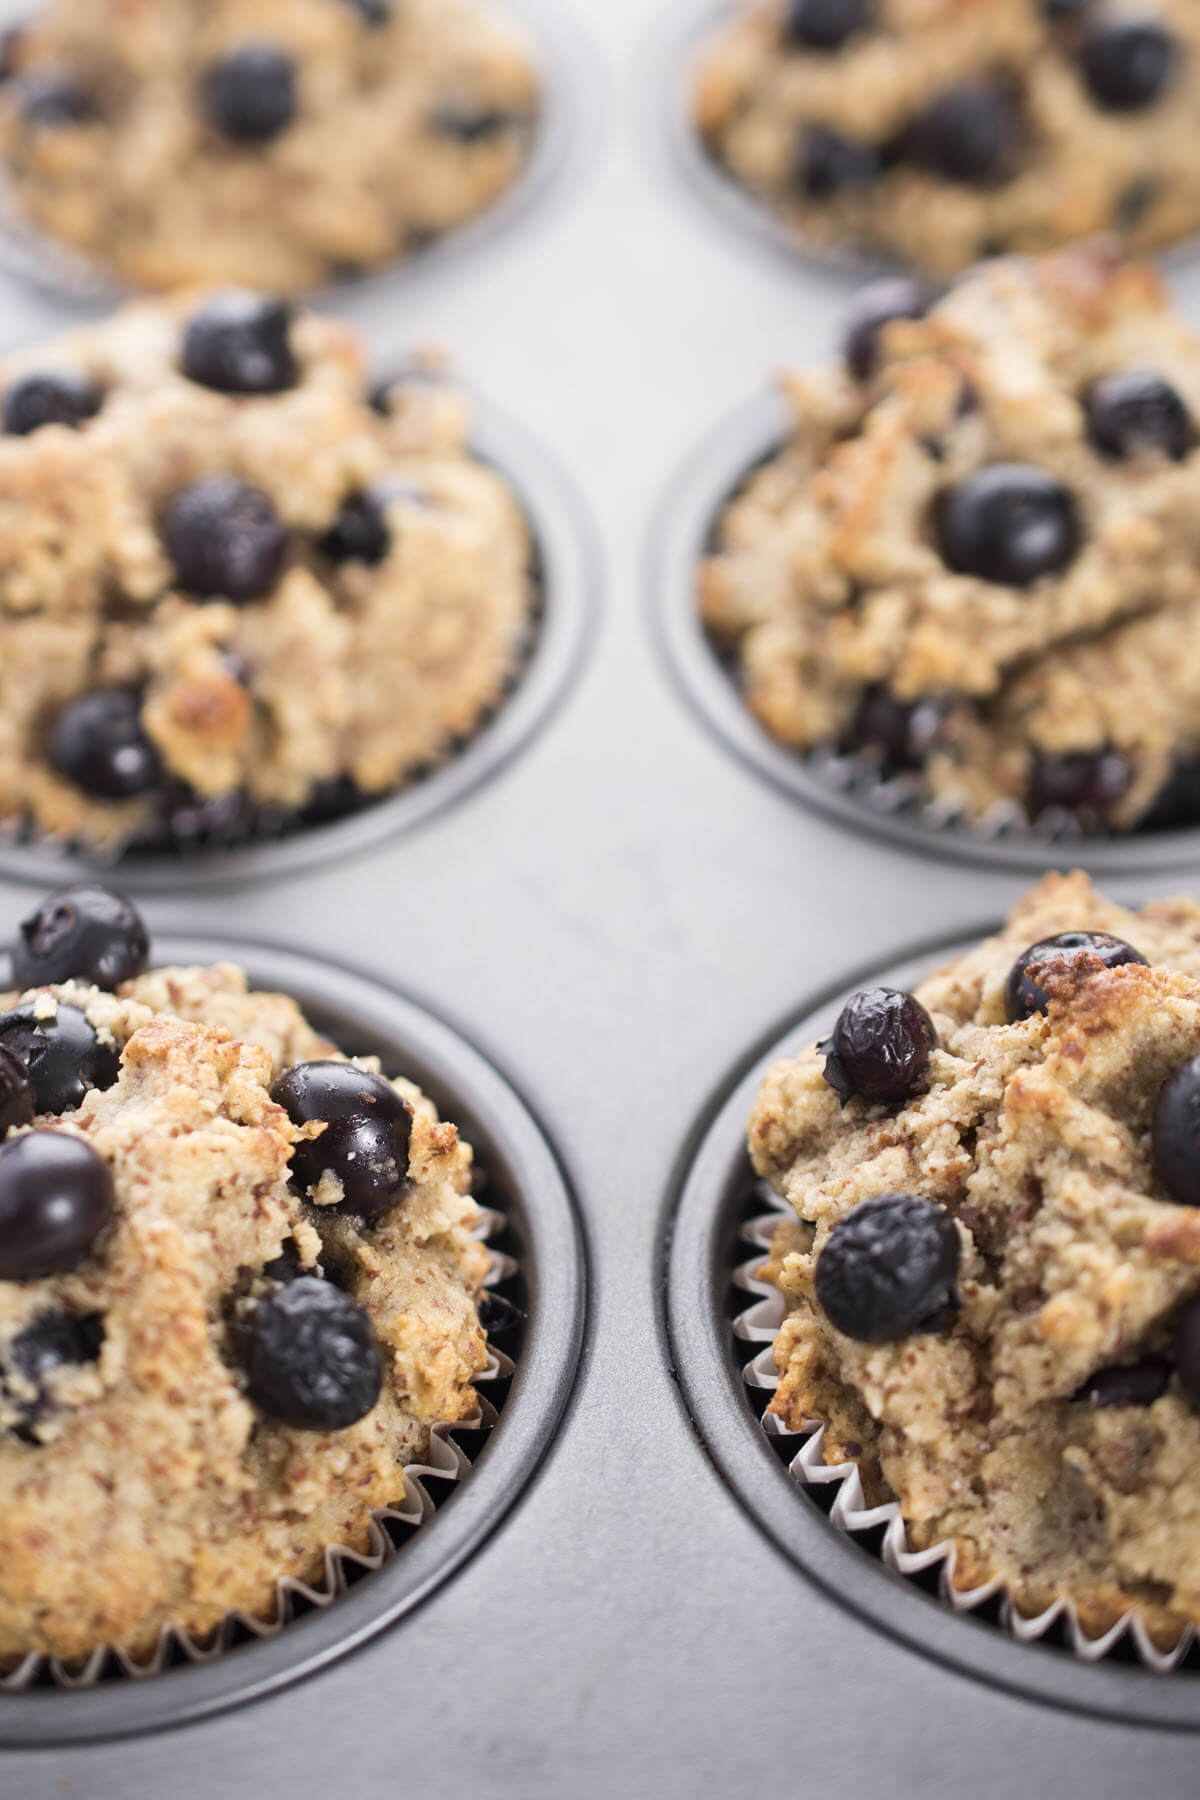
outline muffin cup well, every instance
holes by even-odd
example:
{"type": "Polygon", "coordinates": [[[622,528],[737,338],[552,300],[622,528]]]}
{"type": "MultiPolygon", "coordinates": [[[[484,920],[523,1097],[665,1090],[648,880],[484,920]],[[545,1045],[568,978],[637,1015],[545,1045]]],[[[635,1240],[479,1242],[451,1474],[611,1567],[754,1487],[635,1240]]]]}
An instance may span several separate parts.
{"type": "Polygon", "coordinates": [[[136,894],[192,891],[199,885],[273,879],[324,861],[335,862],[419,824],[465,797],[504,768],[555,711],[579,670],[595,613],[599,558],[586,508],[570,480],[547,450],[515,422],[473,395],[472,452],[507,479],[527,520],[532,542],[533,609],[504,696],[466,738],[397,789],[374,798],[338,820],[283,829],[266,821],[254,840],[170,854],[133,853],[109,859],[84,846],[49,840],[18,821],[0,827],[0,875],[46,888],[94,877],[99,869],[117,870],[122,887],[136,894]]]}
{"type": "Polygon", "coordinates": [[[472,1145],[486,1186],[476,1227],[490,1250],[485,1290],[513,1303],[524,1314],[495,1325],[476,1418],[434,1428],[427,1462],[406,1470],[403,1500],[375,1513],[366,1552],[330,1545],[319,1582],[280,1582],[274,1618],[264,1621],[231,1614],[213,1638],[197,1645],[177,1630],[165,1632],[152,1657],[140,1663],[114,1652],[98,1651],[81,1667],[65,1668],[39,1656],[27,1658],[0,1683],[0,1744],[34,1746],[89,1741],[181,1724],[274,1690],[346,1653],[406,1617],[477,1550],[513,1505],[547,1449],[574,1380],[585,1319],[583,1249],[573,1199],[554,1150],[524,1102],[486,1056],[422,1005],[351,970],[262,944],[156,933],[155,962],[164,966],[234,961],[246,969],[252,987],[290,994],[317,1031],[351,1055],[376,1055],[387,1073],[409,1075],[472,1145]]]}
{"type": "Polygon", "coordinates": [[[698,610],[697,577],[700,562],[711,550],[714,528],[721,514],[750,475],[780,449],[790,433],[792,421],[782,394],[765,391],[723,421],[686,464],[665,498],[651,551],[652,613],[661,654],[679,691],[708,728],[740,759],[790,797],[811,805],[845,826],[874,833],[901,846],[980,865],[1041,872],[1057,858],[1098,874],[1169,869],[1200,861],[1200,828],[1121,834],[1084,833],[1071,815],[1047,816],[1031,827],[1016,804],[996,808],[980,821],[924,798],[914,775],[885,776],[871,758],[824,744],[802,754],[773,737],[744,703],[733,659],[707,634],[698,610]]]}
{"type": "Polygon", "coordinates": [[[1194,1627],[1187,1627],[1174,1647],[1164,1651],[1154,1643],[1136,1612],[1129,1612],[1100,1637],[1089,1637],[1081,1626],[1074,1604],[1064,1598],[1034,1617],[1020,1612],[1000,1577],[966,1590],[953,1584],[957,1555],[954,1543],[944,1541],[919,1551],[911,1546],[899,1501],[868,1506],[856,1463],[827,1463],[824,1454],[824,1425],[818,1420],[808,1420],[802,1433],[792,1433],[765,1407],[779,1383],[772,1347],[786,1312],[781,1292],[758,1275],[761,1264],[780,1221],[793,1215],[764,1183],[756,1196],[771,1209],[749,1219],[741,1226],[741,1239],[761,1253],[733,1270],[732,1284],[752,1299],[732,1321],[733,1334],[746,1345],[764,1345],[745,1365],[742,1375],[756,1410],[761,1406],[760,1427],[786,1463],[789,1476],[809,1492],[836,1529],[861,1542],[891,1570],[919,1582],[959,1614],[981,1614],[1023,1643],[1033,1643],[1052,1635],[1085,1663],[1094,1663],[1125,1648],[1156,1674],[1165,1674],[1179,1667],[1198,1638],[1194,1627]]]}
{"type": "MultiPolygon", "coordinates": [[[[581,163],[597,149],[601,133],[594,58],[576,23],[548,0],[503,0],[504,9],[528,36],[541,81],[540,109],[533,123],[525,164],[510,188],[488,208],[407,255],[319,289],[305,297],[319,304],[349,287],[357,294],[381,283],[454,269],[460,259],[488,249],[511,231],[537,221],[540,214],[576,178],[581,163]]],[[[39,231],[21,216],[0,170],[0,269],[56,298],[85,307],[110,306],[133,291],[86,257],[39,231]]],[[[15,6],[0,2],[0,26],[16,25],[33,10],[26,0],[15,6]]]]}

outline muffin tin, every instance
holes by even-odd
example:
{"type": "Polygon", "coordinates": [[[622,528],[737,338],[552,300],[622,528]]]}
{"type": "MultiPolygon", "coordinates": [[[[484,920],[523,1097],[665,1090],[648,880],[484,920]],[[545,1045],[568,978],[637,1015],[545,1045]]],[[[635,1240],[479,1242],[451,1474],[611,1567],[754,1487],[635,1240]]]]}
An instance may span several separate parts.
{"type": "MultiPolygon", "coordinates": [[[[381,366],[417,341],[443,340],[500,410],[553,449],[601,529],[571,540],[601,605],[580,681],[488,781],[412,825],[274,864],[263,849],[212,881],[200,863],[163,885],[129,867],[119,878],[143,896],[158,956],[244,954],[254,978],[292,989],[334,1035],[386,1043],[462,1116],[493,1170],[509,1167],[534,1283],[522,1374],[472,1475],[398,1556],[331,1607],[214,1663],[85,1691],[0,1695],[0,1792],[40,1800],[72,1791],[100,1800],[349,1793],[378,1800],[404,1789],[505,1800],[804,1791],[1003,1800],[1020,1790],[1086,1800],[1193,1793],[1200,1692],[1190,1667],[1163,1677],[1115,1660],[1084,1667],[1061,1644],[1015,1644],[989,1621],[957,1617],[841,1535],[788,1476],[757,1424],[730,1335],[730,1278],[752,1251],[736,1239],[745,1173],[740,1134],[755,1068],[773,1045],[870,973],[983,933],[1034,875],[975,845],[936,859],[927,833],[879,833],[859,809],[804,804],[706,724],[663,669],[660,621],[723,493],[770,443],[770,418],[742,413],[683,494],[675,474],[779,365],[829,355],[853,286],[848,275],[789,256],[762,256],[690,200],[677,171],[620,144],[538,229],[494,238],[487,257],[345,290],[330,302],[364,328],[381,366]]],[[[559,0],[567,28],[596,38],[587,86],[593,101],[613,68],[619,101],[675,103],[647,49],[645,0],[559,0]]],[[[1175,841],[1171,874],[1150,873],[1137,842],[1115,847],[1101,885],[1126,902],[1200,881],[1200,845],[1175,841]]],[[[0,872],[0,944],[31,906],[33,869],[13,850],[0,872]]],[[[57,324],[14,284],[0,286],[0,334],[40,335],[57,324]]],[[[661,0],[654,31],[685,25],[690,0],[661,0]]],[[[1200,324],[1200,279],[1180,272],[1180,300],[1200,324]]],[[[540,488],[496,443],[536,512],[540,488]]]]}

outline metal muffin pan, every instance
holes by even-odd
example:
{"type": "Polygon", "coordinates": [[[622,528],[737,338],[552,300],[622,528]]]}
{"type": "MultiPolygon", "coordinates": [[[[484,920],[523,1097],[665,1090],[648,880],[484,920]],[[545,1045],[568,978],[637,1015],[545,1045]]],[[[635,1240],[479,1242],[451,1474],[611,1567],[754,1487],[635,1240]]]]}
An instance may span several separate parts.
{"type": "Polygon", "coordinates": [[[801,1487],[785,1466],[801,1440],[769,1437],[759,1423],[767,1396],[756,1407],[744,1366],[762,1345],[738,1337],[734,1321],[753,1301],[734,1277],[755,1251],[739,1230],[750,1215],[766,1211],[745,1147],[746,1124],[765,1073],[775,1061],[795,1055],[827,1035],[851,992],[876,982],[908,991],[936,967],[974,944],[989,929],[918,954],[819,1001],[753,1052],[709,1107],[696,1151],[683,1173],[666,1249],[666,1297],[672,1350],[686,1404],[722,1474],[784,1556],[843,1601],[926,1656],[1007,1687],[1029,1698],[1128,1722],[1200,1730],[1200,1684],[1193,1656],[1166,1678],[1139,1666],[1126,1643],[1115,1655],[1090,1665],[1079,1660],[1057,1635],[1024,1645],[1011,1638],[992,1603],[975,1614],[957,1614],[920,1579],[906,1578],[885,1565],[878,1553],[830,1522],[812,1490],[801,1487]]]}
{"type": "MultiPolygon", "coordinates": [[[[290,1638],[248,1648],[236,1696],[184,1729],[152,1714],[153,1690],[198,1693],[222,1666],[111,1686],[80,1741],[0,1749],[0,1793],[38,1800],[262,1799],[263,1794],[389,1800],[400,1788],[487,1800],[687,1800],[722,1792],[1007,1800],[1022,1790],[1075,1800],[1191,1796],[1196,1745],[1172,1676],[1151,1694],[1134,1666],[1038,1673],[1063,1653],[1011,1644],[989,1626],[950,1619],[838,1543],[814,1566],[823,1519],[804,1526],[803,1556],[782,1541],[809,1504],[780,1470],[757,1470],[761,1442],[716,1348],[701,1372],[667,1311],[694,1310],[696,1339],[720,1347],[725,1298],[699,1249],[694,1283],[677,1291],[663,1254],[680,1193],[713,1117],[711,1097],[745,1047],[775,1042],[788,1022],[919,944],[952,944],[1001,914],[1032,878],[1028,870],[930,855],[796,800],[727,748],[673,692],[657,651],[647,547],[661,538],[664,487],[718,420],[761,390],[774,368],[831,354],[853,281],[814,261],[755,253],[748,238],[724,231],[629,134],[651,97],[645,0],[558,0],[564,17],[595,40],[586,83],[591,104],[615,78],[607,157],[536,229],[496,236],[485,259],[343,289],[329,303],[365,330],[380,367],[421,341],[442,341],[497,406],[554,449],[600,524],[601,626],[570,697],[490,780],[413,827],[268,878],[155,889],[143,902],[160,954],[195,938],[289,947],[298,986],[310,961],[348,966],[388,992],[418,993],[524,1095],[568,1167],[586,1241],[587,1309],[577,1378],[537,1465],[496,1531],[410,1611],[345,1654],[314,1655],[306,1679],[252,1685],[290,1638]],[[763,1531],[746,1497],[777,1475],[782,1537],[763,1531]],[[731,1408],[726,1454],[692,1402],[699,1387],[709,1410],[731,1408]]],[[[0,340],[55,330],[60,319],[0,274],[0,340]]],[[[472,1500],[521,1415],[511,1407],[491,1449],[425,1539],[427,1554],[472,1500]]],[[[1104,876],[1105,889],[1128,901],[1186,883],[1190,876],[1148,877],[1133,858],[1104,876]]],[[[31,886],[0,868],[0,944],[31,906],[31,886]]],[[[691,0],[659,0],[654,25],[671,28],[691,0]]],[[[27,1719],[28,1700],[0,1694],[0,1721],[27,1719]]],[[[1200,279],[1180,278],[1185,305],[1200,323],[1200,279]]],[[[721,1215],[724,1173],[714,1166],[710,1205],[721,1215]]],[[[291,1635],[331,1631],[335,1610],[291,1635]]],[[[737,1154],[732,1114],[722,1156],[737,1154]]],[[[367,1607],[370,1578],[347,1601],[367,1607]]]]}
{"type": "Polygon", "coordinates": [[[252,986],[294,995],[311,1022],[347,1053],[379,1055],[386,1073],[409,1075],[461,1129],[488,1180],[483,1203],[503,1212],[508,1223],[496,1247],[511,1243],[527,1318],[510,1391],[467,1476],[383,1567],[356,1580],[343,1596],[286,1624],[276,1637],[240,1643],[209,1662],[182,1664],[140,1679],[114,1677],[75,1691],[43,1686],[0,1695],[0,1744],[56,1745],[183,1723],[273,1690],[351,1650],[419,1606],[495,1529],[539,1463],[570,1390],[582,1337],[584,1281],[581,1241],[570,1190],[555,1152],[520,1097],[484,1056],[420,1004],[334,965],[255,943],[159,935],[152,946],[155,965],[235,962],[246,969],[252,986]]]}
{"type": "MultiPolygon", "coordinates": [[[[392,795],[386,795],[339,821],[290,831],[287,835],[232,849],[212,849],[171,856],[133,854],[107,866],[110,878],[130,892],[192,891],[198,886],[241,883],[293,875],[315,862],[341,860],[392,835],[410,829],[463,798],[505,765],[550,716],[577,672],[594,619],[596,558],[590,524],[572,483],[553,458],[522,426],[473,398],[472,450],[509,480],[529,523],[536,557],[537,595],[529,649],[514,673],[511,688],[466,741],[392,795]]],[[[0,837],[0,874],[48,888],[105,872],[105,859],[40,843],[23,832],[0,837]]]]}

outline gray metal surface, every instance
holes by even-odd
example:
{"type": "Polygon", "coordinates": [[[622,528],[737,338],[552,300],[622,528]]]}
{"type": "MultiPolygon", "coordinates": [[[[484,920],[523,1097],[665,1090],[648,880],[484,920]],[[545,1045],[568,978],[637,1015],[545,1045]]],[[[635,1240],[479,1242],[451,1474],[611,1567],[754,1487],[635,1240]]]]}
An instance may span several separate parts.
{"type": "MultiPolygon", "coordinates": [[[[513,1800],[797,1792],[1003,1800],[1020,1791],[1086,1800],[1192,1793],[1197,1744],[1191,1732],[1122,1724],[1120,1693],[1102,1721],[935,1663],[804,1575],[759,1527],[702,1446],[671,1371],[665,1326],[662,1252],[671,1193],[711,1098],[776,1023],[919,943],[957,937],[1002,913],[1029,875],[924,857],[811,811],[733,756],[679,699],[652,647],[647,545],[664,497],[696,445],[782,362],[827,352],[849,289],[845,275],[745,250],[682,191],[647,125],[655,45],[672,1],[555,0],[560,21],[591,34],[580,106],[607,119],[604,141],[547,203],[470,258],[347,291],[335,304],[369,332],[381,360],[428,338],[451,344],[480,390],[552,448],[583,489],[604,543],[603,618],[582,678],[552,720],[487,784],[409,832],[266,882],[152,894],[146,912],[158,931],[277,942],[351,965],[419,996],[478,1043],[528,1101],[564,1156],[581,1207],[590,1256],[588,1328],[579,1377],[554,1443],[510,1513],[458,1572],[403,1621],[307,1680],[190,1726],[96,1745],[0,1753],[0,1793],[18,1800],[73,1794],[101,1800],[427,1795],[513,1800]]],[[[68,314],[29,289],[0,286],[0,333],[12,339],[51,329],[68,314]]],[[[1114,872],[1105,883],[1120,898],[1200,879],[1200,866],[1165,878],[1114,872]]],[[[0,878],[0,939],[8,938],[30,899],[28,885],[0,878]]],[[[1180,270],[1181,296],[1200,324],[1200,281],[1180,270]]]]}

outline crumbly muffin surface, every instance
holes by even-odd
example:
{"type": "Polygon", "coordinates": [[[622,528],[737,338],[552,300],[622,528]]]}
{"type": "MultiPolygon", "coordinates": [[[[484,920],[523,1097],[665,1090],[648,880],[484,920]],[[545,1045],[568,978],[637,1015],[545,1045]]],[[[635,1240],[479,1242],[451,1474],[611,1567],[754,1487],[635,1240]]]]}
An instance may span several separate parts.
{"type": "Polygon", "coordinates": [[[472,1381],[487,1359],[475,1303],[488,1266],[486,1251],[472,1236],[471,1151],[411,1082],[393,1084],[413,1109],[406,1197],[369,1225],[320,1205],[303,1202],[288,1184],[289,1161],[303,1134],[268,1094],[273,1079],[294,1064],[337,1055],[284,995],[249,993],[240,969],[221,966],[154,970],[110,994],[72,982],[24,996],[49,1018],[61,1004],[81,1009],[99,1036],[121,1050],[119,1078],[64,1116],[40,1116],[32,1127],[83,1138],[112,1171],[115,1216],[76,1268],[35,1280],[0,1280],[0,1667],[34,1651],[71,1659],[106,1643],[145,1656],[167,1622],[203,1637],[232,1609],[273,1618],[279,1577],[321,1582],[326,1546],[366,1544],[369,1512],[403,1496],[404,1466],[425,1457],[433,1424],[467,1419],[476,1408],[472,1381]],[[239,1318],[293,1277],[320,1271],[367,1313],[380,1348],[384,1380],[377,1404],[355,1424],[334,1431],[295,1430],[250,1400],[236,1345],[239,1318]],[[53,1341],[66,1322],[91,1349],[33,1372],[20,1334],[53,1341]]]}
{"type": "Polygon", "coordinates": [[[1190,899],[1153,902],[1135,914],[1105,900],[1079,875],[1047,877],[1018,904],[1003,932],[950,963],[914,990],[932,1015],[939,1042],[918,1093],[898,1106],[838,1101],[816,1048],[778,1065],[767,1075],[748,1127],[753,1163],[797,1214],[778,1231],[767,1271],[789,1307],[774,1350],[782,1381],[771,1407],[794,1430],[811,1418],[827,1423],[826,1459],[858,1462],[870,1503],[897,1497],[915,1547],[951,1541],[957,1552],[954,1581],[963,1590],[1000,1576],[1023,1612],[1036,1614],[1064,1595],[1076,1601],[1084,1628],[1098,1634],[1132,1611],[1165,1647],[1200,1616],[1200,1562],[1196,1526],[1200,1407],[1175,1374],[1154,1403],[1096,1405],[1083,1396],[1097,1372],[1172,1352],[1181,1313],[1200,1291],[1200,1209],[1171,1202],[1154,1170],[1150,1126],[1163,1083],[1200,1050],[1200,908],[1190,899]],[[960,1311],[942,1328],[875,1345],[834,1330],[815,1296],[816,1267],[835,1225],[863,1201],[889,1192],[917,1193],[950,1211],[961,1239],[960,1311]],[[1030,945],[1072,929],[1112,933],[1137,949],[1150,965],[1088,966],[1046,980],[1050,1012],[1008,1025],[1003,993],[1010,968],[1030,945]]]}
{"type": "MultiPolygon", "coordinates": [[[[111,851],[142,841],[223,840],[259,816],[322,815],[388,791],[445,754],[498,703],[521,661],[534,599],[528,529],[507,483],[468,449],[469,406],[434,365],[415,366],[370,403],[360,343],[340,322],[304,312],[283,327],[295,370],[278,392],[225,392],[183,374],[183,345],[195,319],[232,303],[225,293],[129,307],[108,322],[0,360],[0,401],[11,407],[31,377],[84,381],[99,409],[82,421],[0,436],[0,819],[111,851]],[[274,555],[236,598],[188,573],[167,537],[172,505],[207,482],[233,482],[251,491],[274,555]],[[55,753],[55,734],[68,708],[90,693],[126,696],[137,774],[80,768],[55,753]]],[[[225,535],[226,579],[246,575],[236,517],[225,535]]],[[[212,531],[191,531],[192,560],[204,563],[212,531]]]]}
{"type": "Polygon", "coordinates": [[[1012,258],[982,265],[917,319],[892,319],[876,336],[872,366],[859,381],[844,367],[791,376],[786,383],[795,429],[783,448],[749,478],[719,519],[715,548],[700,568],[700,611],[716,641],[735,652],[746,702],[774,735],[801,753],[828,743],[914,774],[921,794],[944,810],[982,818],[1021,811],[1033,818],[1053,803],[1119,831],[1141,823],[1200,757],[1200,655],[1196,651],[1199,469],[1194,423],[1200,416],[1200,345],[1145,266],[1116,264],[1105,247],[1083,246],[1038,262],[1012,258]],[[951,564],[939,512],[988,470],[1013,464],[1052,484],[1074,515],[1078,544],[1065,562],[1023,585],[951,564]],[[1128,377],[1163,383],[1174,397],[1181,440],[1168,448],[1143,435],[1119,456],[1101,447],[1094,422],[1095,397],[1128,377]]]}
{"type": "Polygon", "coordinates": [[[538,106],[538,78],[529,46],[498,10],[476,0],[49,0],[8,50],[9,78],[0,91],[0,145],[13,207],[25,221],[135,288],[162,289],[221,280],[292,293],[392,260],[488,209],[514,183],[527,160],[538,106]],[[225,76],[225,121],[210,95],[224,65],[235,72],[225,76]]]}
{"type": "Polygon", "coordinates": [[[738,183],[772,207],[801,242],[822,248],[847,246],[895,257],[944,276],[1000,251],[1041,252],[1097,231],[1117,231],[1139,251],[1174,242],[1194,232],[1200,219],[1200,185],[1190,148],[1200,116],[1200,21],[1190,0],[1158,0],[1133,8],[1095,6],[1053,9],[1035,0],[884,0],[840,9],[865,21],[836,46],[821,48],[788,33],[788,15],[804,11],[800,0],[751,0],[701,53],[694,84],[692,113],[709,150],[738,183]],[[1098,93],[1088,78],[1089,43],[1107,28],[1134,23],[1162,31],[1161,79],[1122,93],[1121,74],[1140,53],[1118,44],[1100,54],[1105,76],[1098,93]]]}

